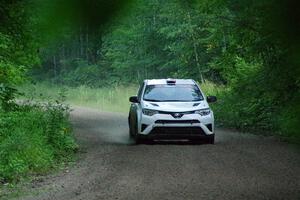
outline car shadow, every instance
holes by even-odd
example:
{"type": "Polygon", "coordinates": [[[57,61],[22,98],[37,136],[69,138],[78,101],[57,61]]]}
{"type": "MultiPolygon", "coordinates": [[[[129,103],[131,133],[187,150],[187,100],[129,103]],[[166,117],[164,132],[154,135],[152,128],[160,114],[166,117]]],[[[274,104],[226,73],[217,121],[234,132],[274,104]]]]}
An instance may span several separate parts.
{"type": "Polygon", "coordinates": [[[182,140],[153,140],[155,141],[151,140],[149,141],[145,141],[140,144],[149,145],[199,145],[208,144],[204,141],[198,141],[182,140]]]}

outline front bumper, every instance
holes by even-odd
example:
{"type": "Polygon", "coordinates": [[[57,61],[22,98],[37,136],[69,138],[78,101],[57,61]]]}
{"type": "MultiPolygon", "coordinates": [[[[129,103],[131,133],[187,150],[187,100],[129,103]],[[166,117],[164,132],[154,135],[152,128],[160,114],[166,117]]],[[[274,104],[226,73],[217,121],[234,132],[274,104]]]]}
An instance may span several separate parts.
{"type": "Polygon", "coordinates": [[[212,136],[214,133],[214,120],[213,113],[206,116],[202,116],[198,114],[186,114],[179,118],[175,118],[169,114],[157,114],[152,116],[142,115],[140,119],[139,128],[139,134],[141,137],[165,139],[171,138],[174,139],[190,139],[202,137],[212,136]]]}

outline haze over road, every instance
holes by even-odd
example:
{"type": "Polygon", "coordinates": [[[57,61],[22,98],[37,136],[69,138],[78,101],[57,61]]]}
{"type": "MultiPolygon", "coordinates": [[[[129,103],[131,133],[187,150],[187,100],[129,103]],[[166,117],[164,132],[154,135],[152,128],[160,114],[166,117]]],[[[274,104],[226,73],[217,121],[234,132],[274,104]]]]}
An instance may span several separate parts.
{"type": "Polygon", "coordinates": [[[162,143],[151,145],[131,145],[128,136],[127,114],[105,113],[92,109],[76,107],[72,114],[72,119],[75,134],[81,146],[81,150],[78,163],[67,171],[50,176],[43,183],[36,183],[36,190],[42,191],[37,194],[22,199],[92,200],[101,199],[161,199],[223,199],[300,199],[300,152],[294,147],[267,137],[236,133],[219,129],[216,132],[216,145],[194,145],[186,143],[162,143]]]}

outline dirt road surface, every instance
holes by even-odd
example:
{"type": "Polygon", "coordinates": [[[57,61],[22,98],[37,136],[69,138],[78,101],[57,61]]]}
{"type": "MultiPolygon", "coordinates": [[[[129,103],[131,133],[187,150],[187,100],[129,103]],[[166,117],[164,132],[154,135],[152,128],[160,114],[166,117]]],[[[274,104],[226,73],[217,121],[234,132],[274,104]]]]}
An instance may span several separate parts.
{"type": "Polygon", "coordinates": [[[28,200],[84,200],[117,199],[139,200],[146,199],[172,200],[183,199],[203,199],[207,200],[226,199],[256,199],[268,199],[272,200],[281,199],[300,199],[300,153],[297,148],[282,142],[277,141],[273,138],[240,133],[218,129],[216,133],[216,145],[195,145],[187,143],[161,143],[141,145],[134,145],[129,142],[128,135],[127,116],[124,114],[100,112],[94,109],[76,107],[72,114],[72,119],[75,134],[81,146],[81,151],[77,164],[62,172],[46,177],[44,181],[34,184],[33,192],[28,196],[20,198],[28,200]]]}

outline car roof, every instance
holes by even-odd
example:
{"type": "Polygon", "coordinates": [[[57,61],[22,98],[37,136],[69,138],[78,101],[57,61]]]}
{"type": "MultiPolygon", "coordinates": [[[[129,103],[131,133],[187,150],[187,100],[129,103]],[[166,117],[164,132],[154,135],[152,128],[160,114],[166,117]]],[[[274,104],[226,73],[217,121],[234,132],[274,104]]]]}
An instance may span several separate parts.
{"type": "Polygon", "coordinates": [[[173,82],[173,80],[177,82],[174,84],[192,84],[192,85],[196,84],[194,80],[192,79],[175,79],[169,78],[167,79],[150,79],[144,80],[145,84],[148,85],[162,85],[167,84],[167,80],[172,80],[173,82]]]}

